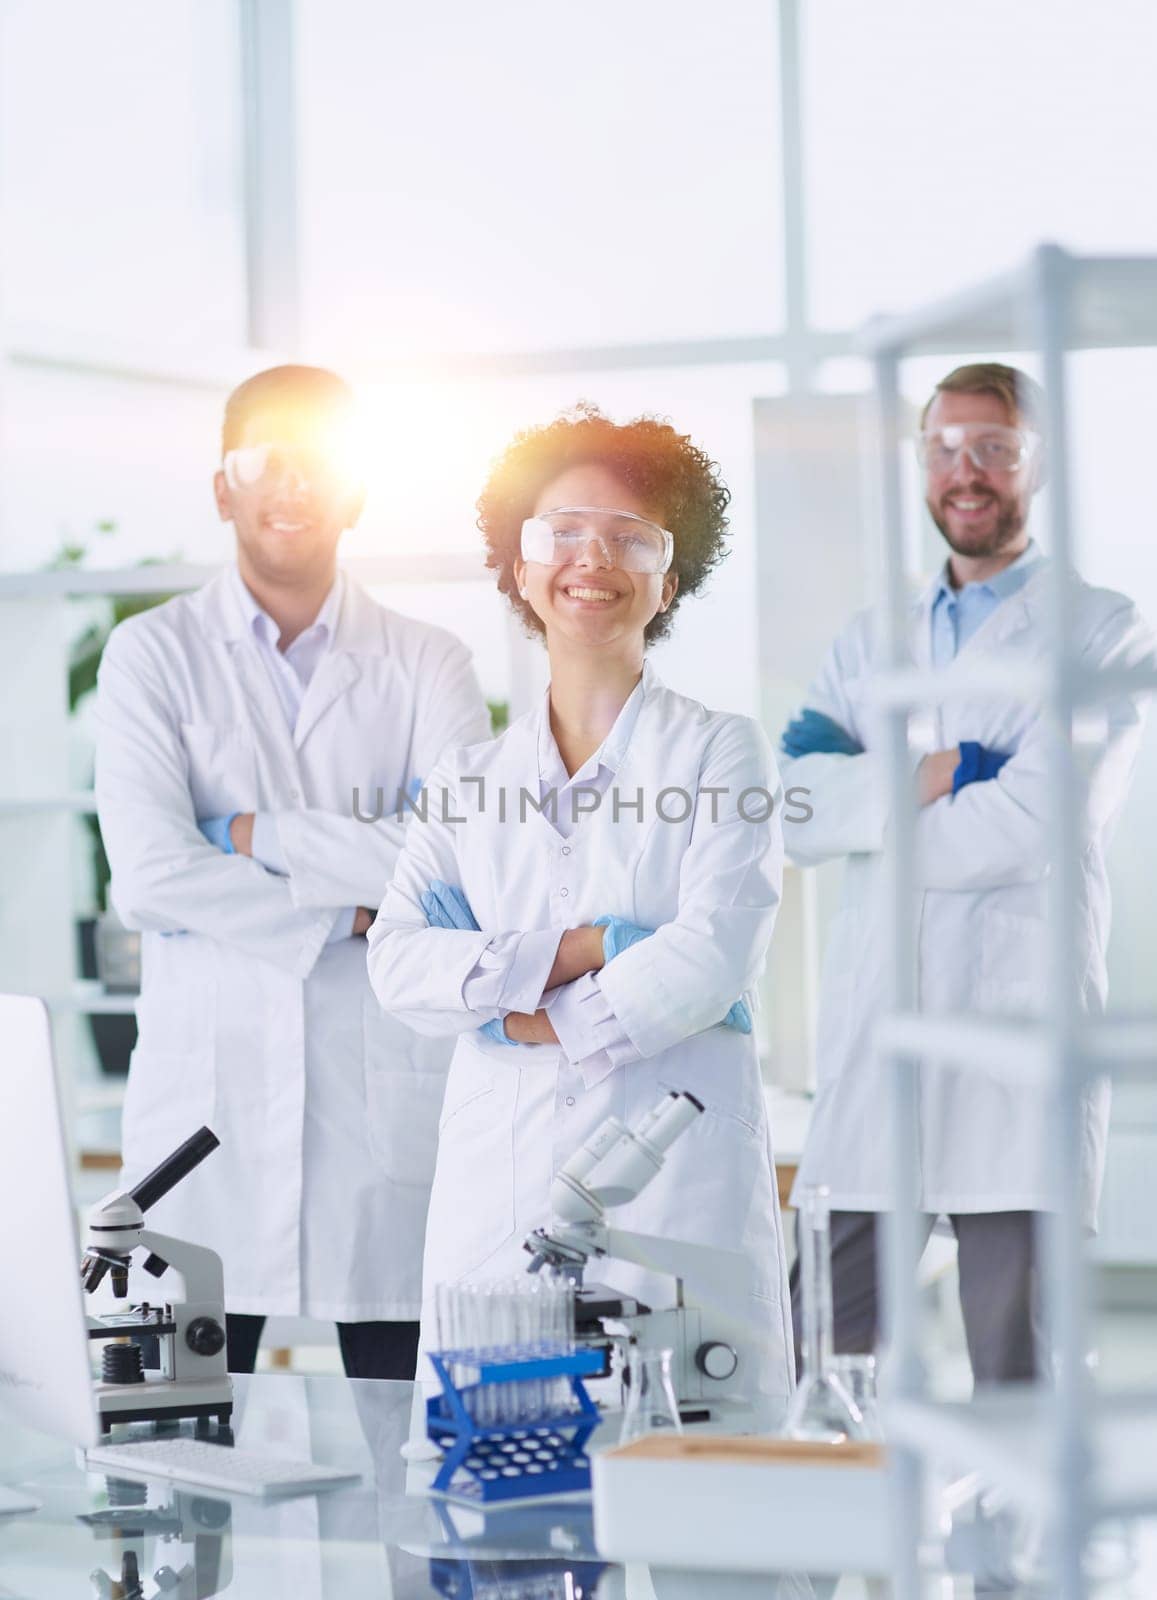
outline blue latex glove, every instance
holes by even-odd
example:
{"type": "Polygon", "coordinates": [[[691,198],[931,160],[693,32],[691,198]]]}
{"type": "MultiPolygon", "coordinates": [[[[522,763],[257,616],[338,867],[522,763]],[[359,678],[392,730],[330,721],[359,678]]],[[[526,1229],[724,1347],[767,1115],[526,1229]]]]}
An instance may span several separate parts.
{"type": "MultiPolygon", "coordinates": [[[[593,925],[604,928],[603,939],[604,962],[609,962],[631,946],[652,935],[654,930],[647,929],[616,916],[604,916],[595,919],[593,925]]],[[[745,1034],[752,1033],[752,1022],[749,1010],[742,998],[735,1002],[723,1020],[723,1025],[745,1034]]]]}
{"type": "Polygon", "coordinates": [[[745,1035],[751,1035],[753,1026],[750,1011],[744,1000],[740,998],[733,1005],[723,1020],[723,1026],[729,1027],[745,1035]]]}
{"type": "Polygon", "coordinates": [[[854,755],[863,753],[863,747],[834,719],[815,709],[804,708],[788,725],[781,737],[781,750],[792,759],[811,753],[854,755]]]}
{"type": "Polygon", "coordinates": [[[235,812],[225,816],[204,819],[198,822],[199,830],[208,842],[227,854],[231,855],[236,853],[230,836],[231,823],[239,813],[235,812]]]}
{"type": "Polygon", "coordinates": [[[1007,754],[993,751],[974,741],[960,741],[960,760],[953,776],[953,794],[974,782],[987,781],[996,777],[1003,766],[1011,757],[1007,754]]]}
{"type": "MultiPolygon", "coordinates": [[[[432,880],[430,887],[420,895],[420,903],[430,926],[461,931],[480,931],[472,910],[461,889],[439,880],[432,880]]],[[[520,1047],[519,1042],[510,1039],[506,1034],[502,1019],[495,1018],[479,1028],[478,1032],[495,1043],[514,1048],[520,1047]]]]}
{"type": "Polygon", "coordinates": [[[433,880],[428,888],[420,897],[422,908],[431,926],[462,931],[480,931],[479,926],[461,889],[439,880],[433,880]]]}
{"type": "Polygon", "coordinates": [[[522,1048],[522,1042],[511,1039],[506,1035],[503,1019],[495,1018],[480,1027],[477,1031],[482,1035],[498,1045],[515,1048],[522,1048]]]}
{"type": "Polygon", "coordinates": [[[653,934],[654,930],[646,929],[617,916],[610,915],[596,918],[593,925],[604,929],[602,944],[603,948],[604,962],[608,963],[628,948],[653,934]]]}

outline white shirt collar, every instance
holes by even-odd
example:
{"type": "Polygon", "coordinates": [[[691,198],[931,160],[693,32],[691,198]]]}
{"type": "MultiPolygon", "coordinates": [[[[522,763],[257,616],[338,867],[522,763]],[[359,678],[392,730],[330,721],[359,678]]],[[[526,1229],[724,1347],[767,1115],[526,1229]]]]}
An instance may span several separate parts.
{"type": "MultiPolygon", "coordinates": [[[[275,621],[260,605],[244,582],[237,567],[233,565],[229,570],[243,614],[253,634],[277,649],[280,631],[275,621]]],[[[313,623],[301,633],[289,648],[292,649],[303,640],[316,638],[318,642],[327,645],[331,642],[336,633],[344,589],[343,574],[339,571],[313,623]]]]}
{"type": "Polygon", "coordinates": [[[602,744],[573,776],[568,776],[551,729],[550,720],[550,693],[549,685],[543,697],[538,740],[539,773],[546,780],[552,775],[563,785],[585,781],[591,778],[603,767],[613,776],[621,763],[637,723],[649,684],[649,664],[644,664],[642,677],[623,706],[602,744]]]}

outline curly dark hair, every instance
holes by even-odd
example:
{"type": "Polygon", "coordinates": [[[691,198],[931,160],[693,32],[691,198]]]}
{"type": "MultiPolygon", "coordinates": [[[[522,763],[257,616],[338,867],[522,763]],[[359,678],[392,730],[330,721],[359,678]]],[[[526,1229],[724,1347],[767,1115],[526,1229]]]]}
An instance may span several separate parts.
{"type": "Polygon", "coordinates": [[[656,512],[675,539],[671,570],[678,575],[678,589],[667,610],[656,614],[644,631],[648,645],[667,635],[675,609],[684,596],[697,593],[728,552],[725,543],[730,492],[719,478],[717,465],[685,435],[679,434],[669,422],[645,416],[619,426],[585,401],[548,424],[520,431],[494,466],[477,503],[479,527],[487,548],[487,566],[498,573],[498,585],[533,636],[544,632],[540,618],[519,594],[513,566],[520,557],[521,523],[533,514],[535,502],[543,487],[569,467],[593,462],[605,468],[656,512]]]}

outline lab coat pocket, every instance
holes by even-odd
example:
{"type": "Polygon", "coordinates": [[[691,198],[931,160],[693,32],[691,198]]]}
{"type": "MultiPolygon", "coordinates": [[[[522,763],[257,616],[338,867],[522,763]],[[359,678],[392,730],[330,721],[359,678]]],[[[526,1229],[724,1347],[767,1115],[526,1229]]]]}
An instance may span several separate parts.
{"type": "Polygon", "coordinates": [[[444,1049],[434,1052],[422,1049],[423,1044],[443,1044],[439,1041],[423,1041],[382,1011],[373,995],[366,997],[363,1008],[363,1057],[365,1081],[367,1136],[372,1155],[384,1174],[397,1184],[414,1187],[428,1187],[432,1183],[437,1148],[439,1115],[445,1090],[444,1049]]]}
{"type": "Polygon", "coordinates": [[[211,1051],[183,1052],[143,1049],[139,1047],[133,1051],[129,1083],[126,1089],[123,1114],[123,1142],[128,1143],[133,1134],[147,1133],[150,1144],[171,1132],[177,1144],[206,1124],[212,1125],[216,1105],[215,1074],[211,1051]]]}
{"type": "Polygon", "coordinates": [[[848,1035],[852,1024],[857,998],[863,994],[861,969],[865,950],[861,915],[854,909],[846,906],[837,911],[830,924],[824,956],[821,991],[824,1002],[817,1019],[817,1077],[822,1082],[834,1065],[846,1059],[848,1035]]]}
{"type": "Polygon", "coordinates": [[[138,1039],[131,1063],[122,1122],[122,1145],[127,1167],[134,1152],[148,1152],[140,1157],[152,1161],[167,1154],[207,1122],[211,1129],[216,1108],[216,1068],[212,1041],[216,1026],[216,990],[212,984],[151,984],[135,1004],[138,1039]]]}
{"type": "Polygon", "coordinates": [[[758,1090],[749,1084],[723,1081],[716,1075],[708,1085],[698,1081],[693,1089],[689,1088],[686,1076],[672,1073],[669,1079],[661,1078],[657,1084],[658,1091],[672,1093],[690,1092],[704,1103],[702,1126],[709,1127],[717,1125],[728,1134],[737,1134],[743,1138],[763,1145],[767,1138],[766,1127],[758,1090]]]}
{"type": "Polygon", "coordinates": [[[196,818],[200,820],[258,809],[256,753],[249,730],[239,724],[181,723],[181,735],[188,762],[190,791],[196,818]]]}
{"type": "Polygon", "coordinates": [[[995,909],[985,909],[982,916],[982,937],[976,985],[976,1005],[981,1012],[990,1014],[1041,1015],[1046,985],[1047,925],[1043,918],[995,909]]]}
{"type": "Polygon", "coordinates": [[[134,1183],[205,1125],[223,1137],[222,1129],[214,1126],[216,1101],[214,1068],[210,1051],[192,1055],[138,1049],[134,1050],[123,1109],[121,1135],[122,1159],[126,1182],[134,1183]]]}
{"type": "Polygon", "coordinates": [[[122,1155],[125,1168],[134,1180],[206,1124],[220,1135],[223,1129],[213,1127],[216,1114],[216,1078],[213,1040],[216,1010],[214,989],[209,985],[191,984],[184,987],[143,994],[137,1004],[138,1042],[133,1052],[122,1117],[122,1155]]]}
{"type": "Polygon", "coordinates": [[[456,1054],[447,1085],[439,1127],[441,1133],[457,1117],[478,1100],[493,1093],[496,1079],[496,1068],[484,1050],[470,1040],[461,1042],[456,1054]]]}
{"type": "Polygon", "coordinates": [[[517,1068],[498,1069],[468,1036],[460,1036],[455,1050],[439,1132],[438,1173],[432,1197],[427,1234],[428,1267],[434,1282],[456,1280],[479,1269],[508,1243],[515,1227],[515,1175],[514,1136],[519,1078],[517,1068]]]}
{"type": "Polygon", "coordinates": [[[666,1051],[658,1064],[654,1088],[648,1091],[640,1081],[636,1087],[644,1092],[633,1096],[632,1118],[649,1109],[660,1093],[690,1092],[704,1105],[703,1124],[717,1124],[763,1144],[767,1138],[762,1086],[754,1040],[734,1031],[716,1027],[682,1041],[666,1051]]]}

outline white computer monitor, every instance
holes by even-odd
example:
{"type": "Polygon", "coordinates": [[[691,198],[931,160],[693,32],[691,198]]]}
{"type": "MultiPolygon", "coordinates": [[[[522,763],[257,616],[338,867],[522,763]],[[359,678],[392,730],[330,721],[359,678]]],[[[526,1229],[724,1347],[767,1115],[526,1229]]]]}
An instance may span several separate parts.
{"type": "Polygon", "coordinates": [[[0,995],[0,1217],[5,1234],[0,1291],[0,1416],[88,1447],[98,1441],[99,1431],[80,1272],[80,1255],[48,1015],[44,1002],[33,997],[0,995]]]}

